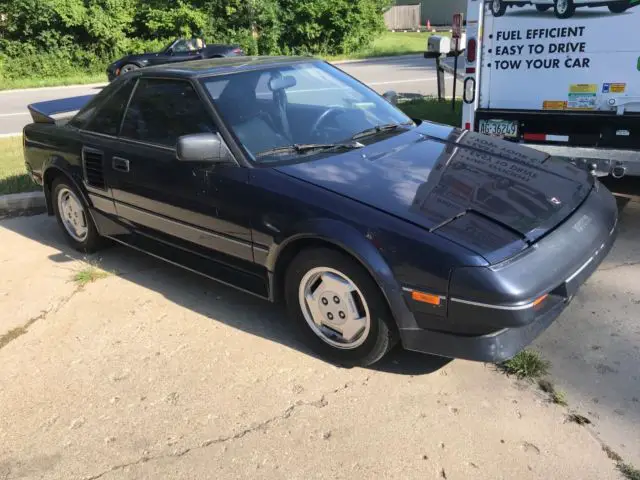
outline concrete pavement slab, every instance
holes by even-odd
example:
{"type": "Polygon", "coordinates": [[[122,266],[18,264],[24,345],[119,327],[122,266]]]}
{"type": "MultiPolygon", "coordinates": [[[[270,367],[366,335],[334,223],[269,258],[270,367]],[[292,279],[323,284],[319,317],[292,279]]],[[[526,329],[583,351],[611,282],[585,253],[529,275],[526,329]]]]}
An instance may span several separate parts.
{"type": "MultiPolygon", "coordinates": [[[[7,341],[0,350],[0,478],[88,479],[187,478],[348,478],[607,479],[620,478],[591,431],[565,420],[569,410],[551,403],[537,389],[496,372],[492,366],[397,351],[373,369],[340,369],[313,357],[294,339],[282,309],[123,247],[113,247],[87,259],[67,248],[53,218],[39,216],[0,220],[0,284],[6,295],[0,296],[1,325],[21,323],[36,318],[21,335],[7,341]],[[97,262],[112,275],[81,288],[69,280],[86,261],[97,262]]],[[[636,261],[633,223],[639,216],[632,209],[623,219],[622,240],[605,267],[636,261]]],[[[579,343],[581,314],[570,311],[564,321],[573,325],[579,343]]],[[[582,407],[586,391],[569,394],[572,409],[582,407]]],[[[631,446],[637,432],[637,423],[621,433],[623,441],[631,446]]],[[[603,298],[611,310],[619,309],[617,299],[603,298]]],[[[582,382],[592,382],[595,374],[585,371],[582,382]]],[[[609,421],[604,412],[595,427],[609,421]]],[[[567,340],[562,331],[558,342],[567,340]]],[[[624,415],[634,418],[631,408],[624,415]]]]}

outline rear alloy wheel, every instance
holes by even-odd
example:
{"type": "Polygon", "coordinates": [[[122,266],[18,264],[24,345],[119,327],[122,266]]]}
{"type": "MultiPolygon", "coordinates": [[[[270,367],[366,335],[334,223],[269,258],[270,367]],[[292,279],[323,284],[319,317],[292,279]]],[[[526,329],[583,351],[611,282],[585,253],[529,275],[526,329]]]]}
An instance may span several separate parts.
{"type": "Polygon", "coordinates": [[[336,364],[347,366],[367,366],[381,359],[396,342],[394,323],[387,304],[378,287],[365,269],[345,254],[329,249],[304,250],[292,262],[287,272],[285,282],[285,294],[288,311],[304,342],[322,357],[336,364]]]}
{"type": "Polygon", "coordinates": [[[62,229],[68,242],[74,249],[88,253],[97,250],[102,244],[102,238],[99,234],[85,204],[80,195],[75,188],[68,180],[60,178],[55,180],[52,186],[53,209],[58,222],[62,229]]]}
{"type": "Polygon", "coordinates": [[[619,1],[608,5],[610,12],[615,13],[623,13],[630,7],[630,3],[632,3],[628,0],[624,0],[626,1],[619,1]]]}
{"type": "Polygon", "coordinates": [[[554,0],[554,12],[557,18],[562,19],[567,19],[573,16],[575,12],[576,6],[575,8],[574,0],[554,0]]]}
{"type": "Polygon", "coordinates": [[[546,5],[536,4],[535,6],[537,11],[542,13],[548,11],[551,7],[550,5],[546,5]]]}
{"type": "Polygon", "coordinates": [[[120,70],[120,75],[122,75],[138,69],[140,68],[137,65],[133,64],[125,64],[120,70]]]}
{"type": "Polygon", "coordinates": [[[504,15],[506,11],[507,7],[507,5],[501,0],[491,0],[490,8],[492,13],[495,17],[499,17],[504,15]]]}

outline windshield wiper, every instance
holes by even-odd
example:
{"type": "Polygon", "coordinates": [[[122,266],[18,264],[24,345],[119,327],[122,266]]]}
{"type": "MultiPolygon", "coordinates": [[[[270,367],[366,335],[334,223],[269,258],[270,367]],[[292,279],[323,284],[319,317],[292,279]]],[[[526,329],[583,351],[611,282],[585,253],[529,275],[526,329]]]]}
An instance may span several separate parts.
{"type": "Polygon", "coordinates": [[[381,133],[396,130],[410,125],[414,122],[407,122],[403,123],[392,123],[380,125],[370,128],[364,130],[356,134],[351,137],[352,140],[357,140],[363,138],[381,133]]]}
{"type": "Polygon", "coordinates": [[[257,154],[256,158],[272,155],[289,154],[302,154],[314,151],[341,150],[351,150],[365,147],[360,142],[351,142],[349,143],[321,144],[297,144],[273,148],[268,150],[263,151],[257,154]]]}

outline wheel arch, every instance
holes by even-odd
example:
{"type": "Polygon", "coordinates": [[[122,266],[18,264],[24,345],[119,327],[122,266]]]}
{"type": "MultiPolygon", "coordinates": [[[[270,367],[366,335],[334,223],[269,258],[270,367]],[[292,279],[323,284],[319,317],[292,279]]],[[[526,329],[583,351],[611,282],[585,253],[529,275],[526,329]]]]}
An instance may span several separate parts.
{"type": "MultiPolygon", "coordinates": [[[[53,215],[54,213],[51,187],[55,179],[61,177],[71,182],[71,183],[80,194],[86,205],[91,206],[91,203],[84,189],[73,176],[65,167],[65,160],[56,156],[51,156],[48,161],[43,173],[43,187],[48,215],[53,215]]],[[[91,208],[89,208],[90,213],[91,215],[91,208]]]]}
{"type": "Polygon", "coordinates": [[[355,228],[337,221],[329,220],[315,221],[312,228],[307,228],[305,232],[289,236],[268,253],[266,264],[269,274],[270,297],[273,302],[283,301],[284,282],[287,269],[293,259],[301,252],[306,249],[317,248],[329,248],[340,252],[350,257],[365,269],[379,288],[387,303],[399,328],[415,325],[415,321],[406,304],[402,295],[402,289],[395,278],[391,269],[372,241],[355,228]]]}

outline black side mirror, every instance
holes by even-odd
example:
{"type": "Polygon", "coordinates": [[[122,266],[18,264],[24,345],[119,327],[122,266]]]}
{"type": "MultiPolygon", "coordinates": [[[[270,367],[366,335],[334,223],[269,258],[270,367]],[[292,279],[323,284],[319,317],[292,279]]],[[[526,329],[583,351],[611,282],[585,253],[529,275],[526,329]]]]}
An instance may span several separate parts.
{"type": "Polygon", "coordinates": [[[233,157],[224,141],[218,134],[208,133],[200,133],[181,136],[177,142],[177,159],[182,162],[200,162],[221,164],[222,163],[234,163],[233,157]]]}
{"type": "Polygon", "coordinates": [[[165,54],[169,56],[173,55],[173,48],[172,47],[168,48],[165,52],[165,54]]]}

